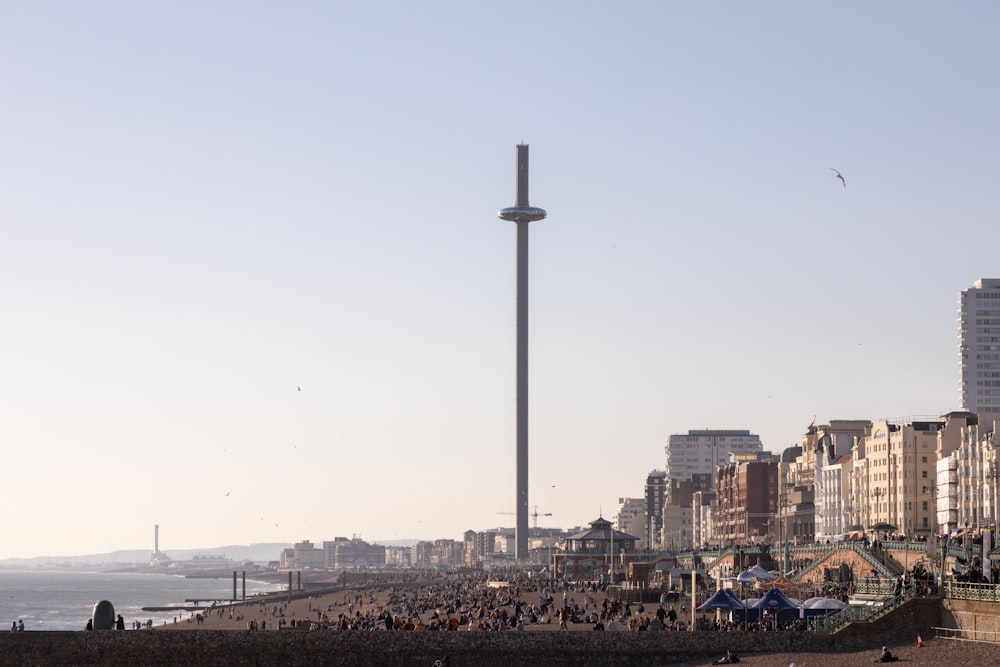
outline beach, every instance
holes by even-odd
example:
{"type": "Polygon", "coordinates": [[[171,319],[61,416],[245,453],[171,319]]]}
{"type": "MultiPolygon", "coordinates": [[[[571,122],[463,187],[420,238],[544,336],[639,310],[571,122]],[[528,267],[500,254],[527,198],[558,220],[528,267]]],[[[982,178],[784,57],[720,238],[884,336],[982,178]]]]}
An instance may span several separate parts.
{"type": "MultiPolygon", "coordinates": [[[[313,591],[264,595],[243,602],[194,613],[177,613],[177,621],[149,629],[94,632],[29,632],[0,634],[0,663],[18,665],[233,665],[429,667],[446,657],[449,666],[604,667],[708,666],[731,648],[740,656],[740,665],[835,667],[875,663],[882,643],[850,631],[833,636],[804,631],[685,630],[629,630],[627,618],[654,618],[659,604],[636,605],[628,610],[609,606],[605,618],[622,618],[618,632],[595,631],[593,622],[567,622],[563,631],[552,609],[566,606],[593,613],[606,608],[604,594],[595,590],[569,590],[555,589],[556,581],[536,587],[496,586],[457,577],[399,578],[313,591]],[[538,620],[509,627],[518,602],[522,618],[538,620]]],[[[903,665],[939,665],[949,660],[985,665],[1000,658],[1000,645],[924,637],[920,648],[900,616],[895,625],[882,625],[895,638],[887,644],[903,665]]],[[[665,605],[690,618],[690,611],[675,603],[665,605]]]]}

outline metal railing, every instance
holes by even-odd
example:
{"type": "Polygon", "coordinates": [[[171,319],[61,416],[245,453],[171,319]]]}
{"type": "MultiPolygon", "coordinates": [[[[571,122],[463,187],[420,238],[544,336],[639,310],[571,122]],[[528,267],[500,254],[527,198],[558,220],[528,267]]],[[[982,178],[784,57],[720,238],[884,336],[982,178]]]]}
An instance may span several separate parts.
{"type": "Polygon", "coordinates": [[[1000,602],[1000,585],[987,583],[973,583],[947,581],[943,583],[942,595],[947,598],[991,602],[1000,602]]]}
{"type": "Polygon", "coordinates": [[[1000,643],[1000,632],[992,631],[984,631],[972,629],[963,629],[939,627],[933,627],[932,630],[934,631],[937,638],[966,641],[970,641],[994,643],[1000,643]]]}
{"type": "Polygon", "coordinates": [[[815,630],[821,632],[832,632],[852,622],[871,622],[887,614],[908,600],[921,594],[917,587],[907,587],[898,594],[892,594],[886,595],[879,600],[872,600],[870,605],[850,605],[841,611],[834,614],[816,619],[815,630]]]}

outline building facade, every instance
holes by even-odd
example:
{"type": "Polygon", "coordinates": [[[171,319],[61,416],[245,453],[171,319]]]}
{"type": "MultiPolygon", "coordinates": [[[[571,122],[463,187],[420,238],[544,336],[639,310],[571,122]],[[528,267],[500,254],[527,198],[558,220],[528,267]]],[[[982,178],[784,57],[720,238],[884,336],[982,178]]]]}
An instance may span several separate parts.
{"type": "Polygon", "coordinates": [[[647,526],[645,532],[647,540],[646,546],[651,549],[662,548],[662,511],[666,496],[667,480],[665,471],[659,470],[653,470],[647,476],[644,495],[647,526]]]}
{"type": "Polygon", "coordinates": [[[645,498],[619,498],[619,505],[616,512],[612,517],[612,521],[616,529],[635,536],[643,546],[646,542],[646,527],[645,498]]]}
{"type": "Polygon", "coordinates": [[[916,418],[876,421],[856,443],[853,451],[850,489],[847,502],[851,508],[859,510],[854,518],[868,528],[881,524],[893,527],[896,532],[912,537],[916,536],[929,537],[940,532],[937,521],[942,513],[936,502],[939,486],[937,475],[940,461],[959,449],[968,427],[976,422],[976,416],[967,412],[954,412],[937,418],[916,418]]]}
{"type": "Polygon", "coordinates": [[[775,531],[777,519],[778,457],[772,454],[759,453],[754,454],[731,455],[731,461],[718,467],[716,486],[716,506],[713,515],[713,534],[721,546],[755,543],[767,540],[775,531]]]}
{"type": "Polygon", "coordinates": [[[1000,417],[1000,279],[978,279],[971,288],[961,291],[959,298],[958,319],[959,351],[959,385],[960,400],[963,410],[974,412],[985,420],[1000,417]]]}
{"type": "Polygon", "coordinates": [[[666,463],[664,472],[667,478],[682,481],[691,479],[694,475],[701,474],[708,475],[713,478],[718,467],[728,462],[730,453],[747,454],[757,454],[764,450],[759,437],[748,430],[689,430],[686,435],[677,434],[669,436],[665,447],[666,463]]]}
{"type": "Polygon", "coordinates": [[[331,570],[380,568],[386,566],[386,549],[385,545],[370,544],[356,536],[349,539],[345,537],[337,537],[332,541],[323,541],[323,549],[325,568],[331,570]]]}

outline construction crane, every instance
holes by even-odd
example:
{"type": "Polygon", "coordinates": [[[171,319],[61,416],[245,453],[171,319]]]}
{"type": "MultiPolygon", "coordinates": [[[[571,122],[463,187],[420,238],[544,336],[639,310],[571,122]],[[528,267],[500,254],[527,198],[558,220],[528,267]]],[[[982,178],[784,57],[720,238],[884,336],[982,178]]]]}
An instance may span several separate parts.
{"type": "MultiPolygon", "coordinates": [[[[552,512],[544,513],[539,513],[536,505],[533,512],[528,516],[531,516],[533,520],[533,529],[537,529],[537,520],[539,516],[543,516],[548,517],[552,516],[552,512]]],[[[511,515],[515,515],[515,512],[497,512],[497,514],[511,515]]]]}

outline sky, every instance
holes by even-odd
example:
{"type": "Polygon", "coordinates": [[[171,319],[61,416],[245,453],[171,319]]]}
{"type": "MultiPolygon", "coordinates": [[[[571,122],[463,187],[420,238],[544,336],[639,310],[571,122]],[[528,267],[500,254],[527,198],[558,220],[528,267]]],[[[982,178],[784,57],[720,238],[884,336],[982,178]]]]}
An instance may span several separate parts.
{"type": "Polygon", "coordinates": [[[666,438],[693,429],[749,429],[774,453],[797,444],[810,421],[942,415],[958,406],[957,297],[978,278],[1000,278],[996,184],[1000,178],[1000,6],[992,2],[432,2],[52,2],[0,4],[0,442],[3,448],[0,559],[152,547],[154,523],[164,550],[276,541],[461,539],[463,531],[515,525],[515,228],[495,213],[515,202],[515,145],[530,144],[531,203],[549,214],[530,228],[530,506],[541,526],[571,528],[614,513],[620,497],[641,497],[647,473],[664,467],[666,438]]]}

